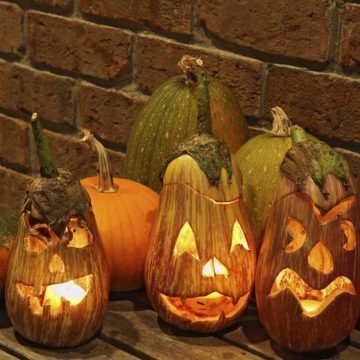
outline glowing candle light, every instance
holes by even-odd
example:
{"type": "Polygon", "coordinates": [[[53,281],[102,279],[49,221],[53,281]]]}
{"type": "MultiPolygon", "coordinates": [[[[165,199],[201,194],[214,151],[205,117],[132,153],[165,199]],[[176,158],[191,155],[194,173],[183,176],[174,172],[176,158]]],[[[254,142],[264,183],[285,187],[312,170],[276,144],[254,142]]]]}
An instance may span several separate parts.
{"type": "Polygon", "coordinates": [[[80,303],[86,295],[86,291],[80,286],[76,284],[72,280],[65,283],[57,284],[52,285],[47,287],[44,300],[45,304],[50,304],[52,307],[57,308],[61,306],[61,297],[65,298],[69,302],[72,307],[80,303]]]}
{"type": "Polygon", "coordinates": [[[314,312],[318,309],[321,304],[321,301],[311,300],[301,300],[300,302],[303,309],[307,312],[314,312]]]}

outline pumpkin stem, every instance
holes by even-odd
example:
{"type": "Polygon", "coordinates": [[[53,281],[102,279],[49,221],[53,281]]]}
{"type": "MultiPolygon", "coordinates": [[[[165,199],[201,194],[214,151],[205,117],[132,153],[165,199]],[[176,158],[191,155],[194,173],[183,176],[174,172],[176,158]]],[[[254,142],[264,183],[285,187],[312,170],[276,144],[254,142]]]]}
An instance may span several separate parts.
{"type": "Polygon", "coordinates": [[[293,125],[290,130],[291,134],[292,142],[294,144],[300,143],[308,140],[307,134],[303,128],[297,125],[293,125]]]}
{"type": "Polygon", "coordinates": [[[273,121],[271,133],[273,136],[280,137],[290,137],[290,129],[292,125],[292,124],[287,115],[281,107],[276,106],[271,109],[271,112],[273,116],[273,121]]]}
{"type": "Polygon", "coordinates": [[[117,191],[117,188],[113,181],[113,176],[112,176],[109,162],[107,153],[104,147],[94,136],[89,130],[85,129],[80,129],[84,136],[81,140],[83,142],[87,142],[91,149],[94,151],[98,158],[98,184],[93,187],[99,192],[107,192],[112,193],[117,191]]]}
{"type": "Polygon", "coordinates": [[[51,178],[55,178],[59,176],[59,173],[53,162],[50,149],[49,144],[46,137],[44,136],[42,128],[41,123],[38,118],[37,113],[33,113],[31,119],[31,123],[34,140],[36,145],[37,155],[40,167],[40,173],[42,177],[51,178]]]}
{"type": "Polygon", "coordinates": [[[189,83],[196,86],[197,96],[197,106],[198,110],[197,119],[197,131],[199,135],[204,134],[212,134],[212,124],[210,102],[209,97],[208,82],[203,64],[203,61],[199,58],[192,57],[188,55],[184,55],[178,64],[178,65],[186,75],[189,83]]]}

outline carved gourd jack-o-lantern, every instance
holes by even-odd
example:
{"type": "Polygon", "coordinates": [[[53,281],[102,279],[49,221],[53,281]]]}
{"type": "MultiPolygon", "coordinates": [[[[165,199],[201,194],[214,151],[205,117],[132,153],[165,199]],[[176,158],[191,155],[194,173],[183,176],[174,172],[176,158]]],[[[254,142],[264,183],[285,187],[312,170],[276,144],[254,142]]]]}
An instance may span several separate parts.
{"type": "Polygon", "coordinates": [[[306,133],[299,127],[295,126],[291,128],[293,146],[287,153],[281,166],[282,180],[279,195],[271,210],[266,227],[258,263],[256,281],[256,298],[260,319],[271,337],[277,342],[295,351],[301,352],[322,350],[334,347],[346,337],[355,325],[359,307],[360,276],[359,271],[359,209],[354,182],[350,175],[346,162],[331,148],[318,140],[306,140],[306,133]]]}
{"type": "Polygon", "coordinates": [[[198,134],[180,147],[178,151],[168,160],[163,177],[163,186],[160,196],[160,208],[150,239],[150,245],[145,268],[145,283],[148,295],[154,307],[160,316],[168,322],[180,328],[197,332],[214,332],[232,324],[244,310],[249,300],[254,283],[255,255],[253,239],[246,216],[241,191],[241,174],[233,158],[225,144],[212,136],[207,85],[201,59],[187,58],[183,65],[197,84],[198,118],[198,134]]]}
{"type": "Polygon", "coordinates": [[[79,183],[69,171],[54,168],[47,141],[43,135],[40,123],[34,114],[32,118],[32,126],[39,159],[41,176],[36,178],[28,185],[26,198],[24,202],[18,231],[10,260],[5,294],[7,311],[16,331],[26,338],[34,342],[53,347],[66,347],[78,345],[91,338],[100,327],[107,307],[109,285],[108,274],[88,196],[79,183]]]}

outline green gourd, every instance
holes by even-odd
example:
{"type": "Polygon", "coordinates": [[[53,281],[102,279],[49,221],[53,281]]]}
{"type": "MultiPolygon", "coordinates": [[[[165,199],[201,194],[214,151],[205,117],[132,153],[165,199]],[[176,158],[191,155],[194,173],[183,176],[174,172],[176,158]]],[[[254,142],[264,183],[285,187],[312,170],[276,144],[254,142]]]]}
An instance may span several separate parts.
{"type": "Polygon", "coordinates": [[[259,135],[254,137],[245,143],[235,154],[235,158],[243,174],[243,194],[248,215],[249,220],[253,231],[257,250],[259,250],[262,238],[262,234],[266,224],[266,220],[273,201],[273,197],[281,178],[280,167],[286,153],[292,146],[292,142],[290,134],[291,123],[284,111],[279,107],[274,107],[272,113],[274,118],[271,132],[259,135]]]}
{"type": "MultiPolygon", "coordinates": [[[[129,138],[125,167],[125,177],[144,184],[159,192],[161,184],[159,177],[160,169],[165,161],[178,145],[190,136],[196,133],[197,115],[196,90],[197,79],[189,70],[191,62],[200,60],[185,55],[179,64],[185,75],[176,76],[163,83],[153,94],[136,119],[129,138]]],[[[235,97],[228,88],[217,79],[209,78],[209,91],[213,131],[216,136],[225,141],[231,151],[235,153],[248,137],[247,125],[242,111],[235,97]]]]}

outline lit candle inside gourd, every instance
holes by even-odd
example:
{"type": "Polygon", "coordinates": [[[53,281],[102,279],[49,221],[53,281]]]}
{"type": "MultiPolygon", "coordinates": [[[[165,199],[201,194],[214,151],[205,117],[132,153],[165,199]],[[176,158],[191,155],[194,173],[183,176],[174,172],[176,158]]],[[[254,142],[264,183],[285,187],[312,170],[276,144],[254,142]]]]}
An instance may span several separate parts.
{"type": "Polygon", "coordinates": [[[76,284],[72,280],[65,283],[57,284],[52,285],[47,287],[45,294],[44,301],[45,304],[50,304],[54,308],[59,308],[61,305],[61,297],[65,298],[69,302],[72,307],[80,303],[86,295],[86,291],[80,286],[76,284]]]}
{"type": "Polygon", "coordinates": [[[321,301],[311,300],[301,300],[300,302],[303,309],[307,312],[314,312],[318,309],[321,304],[321,301]]]}

